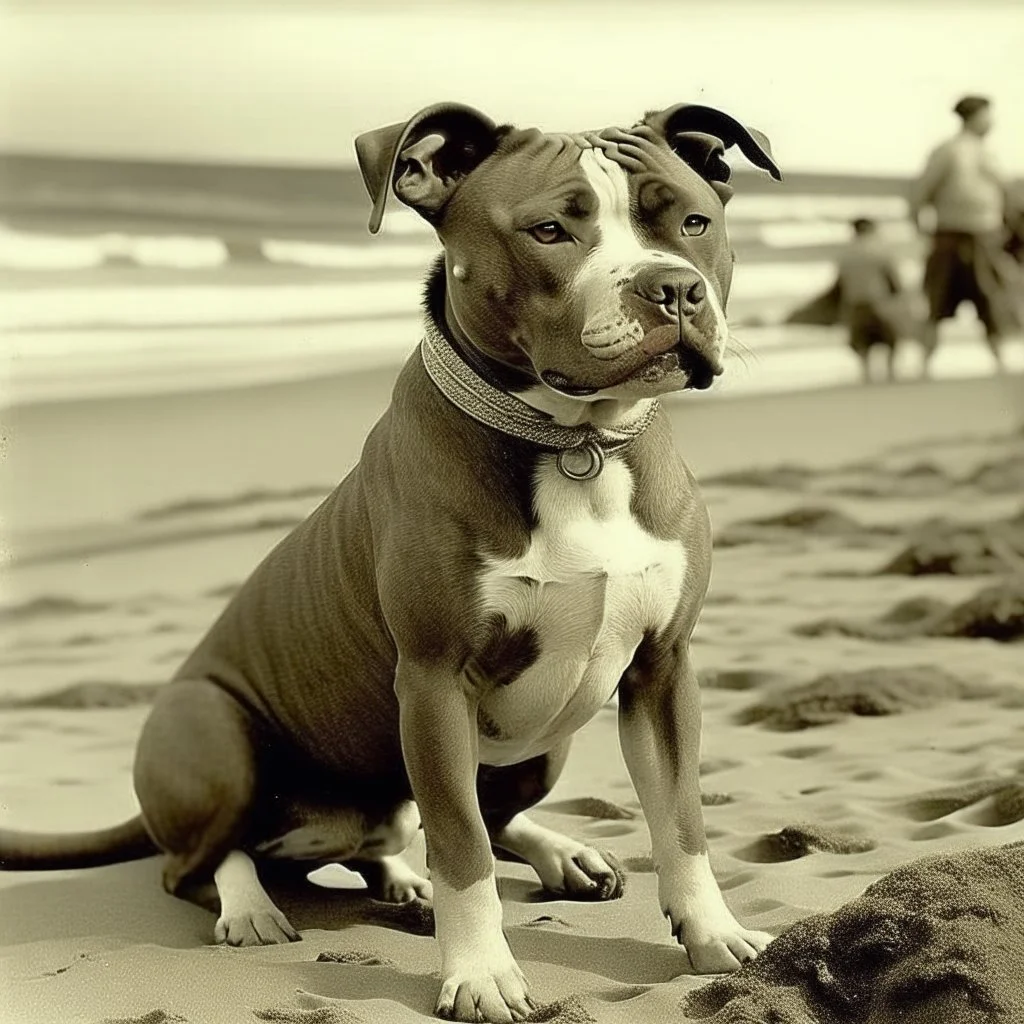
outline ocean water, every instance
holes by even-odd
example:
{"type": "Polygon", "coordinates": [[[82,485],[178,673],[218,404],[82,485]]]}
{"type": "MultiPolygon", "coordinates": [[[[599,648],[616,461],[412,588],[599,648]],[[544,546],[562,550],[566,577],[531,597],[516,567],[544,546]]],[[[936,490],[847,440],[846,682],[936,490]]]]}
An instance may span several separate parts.
{"type": "MultiPolygon", "coordinates": [[[[370,203],[357,173],[347,168],[295,169],[88,161],[0,155],[0,404],[9,405],[76,398],[241,385],[398,364],[418,341],[422,276],[439,247],[428,225],[396,203],[389,208],[381,234],[371,237],[365,229],[370,203]]],[[[889,239],[906,285],[916,287],[921,273],[920,245],[905,218],[904,183],[897,180],[817,175],[792,176],[781,187],[756,176],[736,174],[737,193],[727,210],[737,261],[729,313],[742,349],[750,358],[772,358],[777,369],[763,380],[792,380],[802,387],[827,384],[856,370],[837,330],[780,326],[787,312],[831,285],[835,256],[849,236],[849,219],[873,215],[889,239]]],[[[987,372],[983,354],[968,359],[975,373],[987,372]]]]}

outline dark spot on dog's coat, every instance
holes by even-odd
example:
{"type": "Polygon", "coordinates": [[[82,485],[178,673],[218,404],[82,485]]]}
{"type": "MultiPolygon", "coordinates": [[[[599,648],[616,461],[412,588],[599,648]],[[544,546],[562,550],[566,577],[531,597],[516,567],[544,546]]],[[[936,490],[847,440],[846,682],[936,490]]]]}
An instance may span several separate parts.
{"type": "Polygon", "coordinates": [[[477,713],[477,721],[480,734],[488,739],[497,740],[504,738],[504,733],[498,724],[480,707],[477,713]]]}
{"type": "Polygon", "coordinates": [[[503,616],[496,616],[490,624],[486,641],[474,660],[476,669],[482,680],[495,686],[508,686],[536,661],[540,652],[539,644],[535,632],[529,626],[511,629],[503,616]]]}

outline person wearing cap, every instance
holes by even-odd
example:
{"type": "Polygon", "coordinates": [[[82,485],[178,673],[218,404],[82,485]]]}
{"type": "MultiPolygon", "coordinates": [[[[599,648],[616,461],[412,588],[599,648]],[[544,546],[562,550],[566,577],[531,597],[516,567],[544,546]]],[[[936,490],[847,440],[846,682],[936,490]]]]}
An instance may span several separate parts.
{"type": "Polygon", "coordinates": [[[1015,275],[1003,246],[1003,229],[1007,200],[1006,187],[983,143],[992,126],[991,102],[983,96],[964,96],[953,109],[961,121],[961,131],[932,151],[923,173],[912,188],[909,213],[920,231],[924,231],[920,213],[930,207],[935,215],[931,249],[925,266],[924,287],[930,312],[921,337],[924,349],[923,375],[927,375],[929,363],[938,341],[938,323],[953,316],[963,300],[972,302],[985,329],[985,336],[1000,370],[1004,369],[1001,351],[1002,340],[1021,326],[1015,275]]]}

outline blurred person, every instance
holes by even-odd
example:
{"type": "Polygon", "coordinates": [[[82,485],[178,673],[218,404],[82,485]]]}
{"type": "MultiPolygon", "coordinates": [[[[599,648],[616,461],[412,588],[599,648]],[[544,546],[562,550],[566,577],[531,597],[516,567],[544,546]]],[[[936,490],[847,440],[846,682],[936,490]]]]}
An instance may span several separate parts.
{"type": "MultiPolygon", "coordinates": [[[[1007,192],[1008,197],[1005,217],[1006,237],[1005,249],[1015,261],[1018,266],[1018,273],[1024,268],[1024,184],[1018,182],[1016,187],[1011,186],[1007,192]]],[[[1018,275],[1018,287],[1022,286],[1022,279],[1018,275]]]]}
{"type": "Polygon", "coordinates": [[[986,339],[1000,371],[1005,370],[1001,350],[1002,340],[1020,328],[1016,276],[1004,244],[1004,219],[1007,209],[1007,189],[984,143],[993,125],[991,100],[980,96],[964,96],[953,109],[962,122],[960,131],[931,152],[924,171],[911,190],[910,215],[919,231],[927,233],[920,216],[928,207],[933,211],[934,225],[924,276],[924,287],[930,311],[921,338],[924,348],[922,375],[927,377],[929,364],[938,342],[938,326],[942,320],[953,317],[963,300],[972,302],[984,327],[986,339]]]}
{"type": "Polygon", "coordinates": [[[876,221],[861,216],[852,222],[853,239],[838,261],[838,320],[847,327],[849,346],[861,361],[863,381],[871,382],[870,353],[874,348],[885,348],[887,356],[887,380],[895,381],[895,360],[898,340],[914,333],[898,272],[894,264],[890,250],[880,238],[876,221]]]}
{"type": "Polygon", "coordinates": [[[886,349],[888,381],[894,381],[896,353],[900,339],[920,338],[920,326],[910,297],[903,287],[894,260],[891,246],[882,236],[877,223],[869,217],[860,217],[851,222],[853,236],[846,248],[838,257],[834,281],[829,288],[789,314],[785,323],[828,326],[840,324],[846,327],[849,346],[860,360],[863,382],[872,381],[871,352],[886,349]]]}

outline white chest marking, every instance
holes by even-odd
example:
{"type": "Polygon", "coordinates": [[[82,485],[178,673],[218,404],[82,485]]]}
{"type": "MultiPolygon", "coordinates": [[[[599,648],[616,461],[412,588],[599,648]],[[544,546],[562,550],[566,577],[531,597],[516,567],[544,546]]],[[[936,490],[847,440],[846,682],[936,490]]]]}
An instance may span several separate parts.
{"type": "Polygon", "coordinates": [[[630,511],[634,481],[624,462],[610,457],[602,473],[592,481],[570,481],[557,472],[554,456],[544,456],[534,479],[534,506],[538,522],[527,550],[521,558],[487,561],[479,583],[484,613],[504,615],[510,629],[533,629],[540,655],[511,685],[496,688],[485,697],[481,708],[496,726],[497,738],[481,736],[480,753],[485,763],[510,763],[540,753],[583,725],[610,698],[646,632],[666,628],[675,615],[681,594],[687,558],[681,542],[662,540],[645,531],[630,511]]]}

